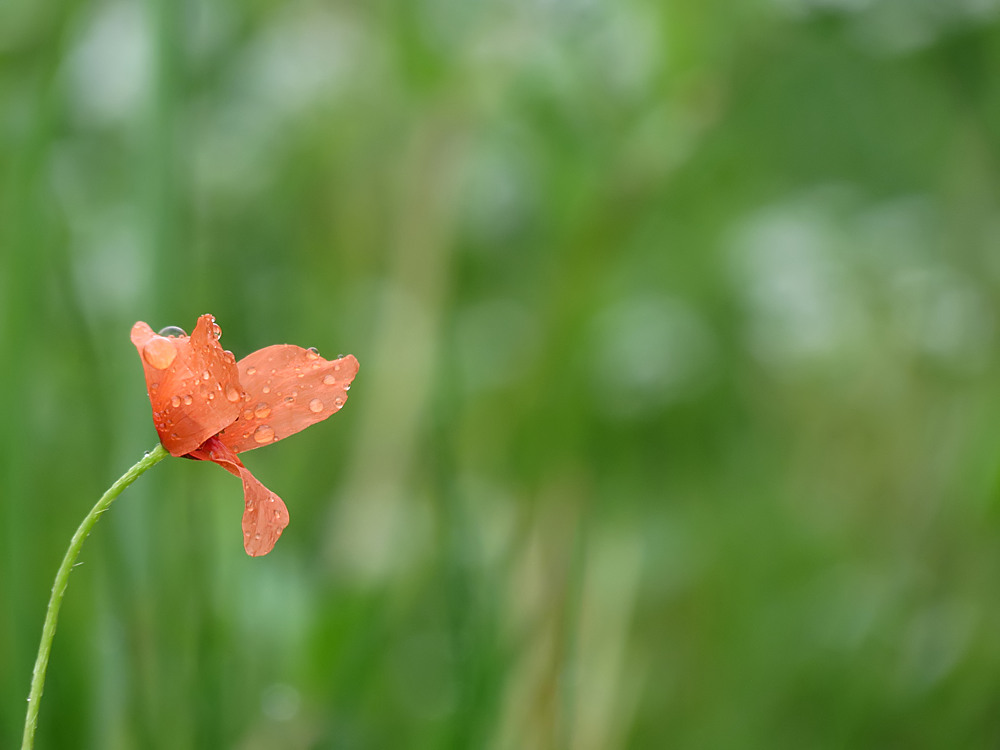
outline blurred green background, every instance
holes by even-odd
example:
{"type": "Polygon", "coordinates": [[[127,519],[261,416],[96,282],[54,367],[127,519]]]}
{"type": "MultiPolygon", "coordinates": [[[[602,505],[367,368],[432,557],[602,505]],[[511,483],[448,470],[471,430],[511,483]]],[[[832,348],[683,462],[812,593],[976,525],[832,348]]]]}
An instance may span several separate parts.
{"type": "Polygon", "coordinates": [[[659,748],[1000,747],[1000,2],[992,0],[369,0],[365,2],[3,0],[0,20],[0,747],[17,747],[49,586],[72,531],[102,491],[156,441],[131,324],[192,327],[199,313],[213,312],[237,356],[280,341],[358,356],[362,368],[343,413],[245,460],[257,477],[286,500],[293,520],[271,556],[251,560],[242,552],[240,484],[213,465],[168,460],[127,491],[89,539],[65,601],[41,710],[38,749],[659,748]]]}

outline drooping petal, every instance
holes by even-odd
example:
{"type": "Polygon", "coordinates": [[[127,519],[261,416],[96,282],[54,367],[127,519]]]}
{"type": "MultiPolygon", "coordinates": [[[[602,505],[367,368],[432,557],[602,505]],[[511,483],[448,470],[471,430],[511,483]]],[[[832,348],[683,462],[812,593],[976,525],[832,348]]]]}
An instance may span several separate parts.
{"type": "Polygon", "coordinates": [[[330,362],[311,350],[292,345],[273,345],[250,354],[238,363],[240,381],[248,397],[239,418],[223,431],[219,438],[236,453],[258,448],[289,436],[336,413],[346,402],[348,389],[359,368],[358,360],[351,354],[330,362]]]}
{"type": "Polygon", "coordinates": [[[211,437],[200,447],[189,454],[191,458],[215,462],[234,475],[240,477],[243,483],[245,502],[242,524],[245,551],[252,556],[261,556],[270,552],[289,521],[288,511],[282,499],[260,483],[241,462],[232,450],[216,437],[211,437]]]}
{"type": "Polygon", "coordinates": [[[212,315],[201,315],[191,336],[162,336],[156,333],[144,322],[137,322],[132,329],[131,338],[142,360],[155,426],[162,444],[174,456],[181,456],[193,450],[236,420],[243,404],[244,395],[234,357],[225,351],[218,342],[219,330],[212,315]]]}

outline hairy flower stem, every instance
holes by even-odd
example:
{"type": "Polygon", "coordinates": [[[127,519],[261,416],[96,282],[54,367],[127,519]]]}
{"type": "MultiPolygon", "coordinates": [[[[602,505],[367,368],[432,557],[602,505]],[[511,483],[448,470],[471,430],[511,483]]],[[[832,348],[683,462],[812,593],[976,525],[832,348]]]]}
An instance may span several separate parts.
{"type": "Polygon", "coordinates": [[[42,692],[60,607],[68,582],[69,576],[85,540],[101,515],[122,492],[147,470],[169,455],[160,444],[132,467],[109,488],[86,516],[74,534],[55,578],[44,623],[40,645],[34,667],[23,736],[21,750],[32,750],[42,692]]]}

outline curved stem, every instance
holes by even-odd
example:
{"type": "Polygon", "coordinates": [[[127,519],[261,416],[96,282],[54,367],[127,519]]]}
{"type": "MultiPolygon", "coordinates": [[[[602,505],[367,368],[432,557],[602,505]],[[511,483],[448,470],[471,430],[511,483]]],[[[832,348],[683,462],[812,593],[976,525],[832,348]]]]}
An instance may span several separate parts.
{"type": "Polygon", "coordinates": [[[34,667],[21,750],[32,750],[40,702],[60,607],[68,583],[69,575],[85,540],[101,515],[121,493],[126,488],[150,468],[170,454],[161,445],[157,446],[132,467],[109,488],[86,516],[74,534],[56,575],[49,602],[40,644],[34,667]]]}

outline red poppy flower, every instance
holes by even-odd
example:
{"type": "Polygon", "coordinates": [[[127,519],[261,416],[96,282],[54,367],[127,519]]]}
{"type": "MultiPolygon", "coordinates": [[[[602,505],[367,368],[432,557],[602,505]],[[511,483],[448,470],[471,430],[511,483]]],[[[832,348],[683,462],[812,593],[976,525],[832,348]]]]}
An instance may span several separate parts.
{"type": "Polygon", "coordinates": [[[348,355],[332,361],[325,360],[314,350],[291,345],[275,345],[258,350],[236,363],[233,353],[223,350],[218,340],[222,332],[212,315],[201,315],[190,338],[179,329],[165,329],[158,335],[144,322],[136,322],[130,334],[142,360],[155,426],[162,444],[171,455],[214,462],[243,480],[245,507],[242,523],[245,551],[253,557],[269,553],[288,522],[288,511],[282,500],[257,480],[237,457],[238,453],[271,444],[331,416],[341,408],[360,365],[354,356],[348,355]]]}

